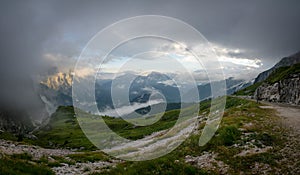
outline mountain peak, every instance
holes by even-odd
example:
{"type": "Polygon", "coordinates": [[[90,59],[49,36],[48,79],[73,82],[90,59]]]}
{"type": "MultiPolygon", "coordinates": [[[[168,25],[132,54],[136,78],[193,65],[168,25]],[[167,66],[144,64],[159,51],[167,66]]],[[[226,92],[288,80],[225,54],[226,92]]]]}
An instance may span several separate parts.
{"type": "Polygon", "coordinates": [[[70,71],[67,73],[59,72],[51,76],[47,77],[47,79],[46,80],[41,82],[41,84],[43,84],[52,89],[58,90],[59,88],[64,87],[70,87],[72,84],[73,79],[73,75],[71,71],[70,71]]]}
{"type": "Polygon", "coordinates": [[[274,67],[277,68],[281,67],[290,66],[294,64],[300,63],[300,51],[296,53],[287,57],[282,58],[274,67]]]}
{"type": "Polygon", "coordinates": [[[300,63],[300,51],[296,53],[287,57],[282,58],[280,61],[271,68],[259,74],[255,80],[255,82],[253,83],[261,82],[267,79],[271,73],[272,73],[278,68],[282,67],[291,66],[295,64],[300,63]]]}

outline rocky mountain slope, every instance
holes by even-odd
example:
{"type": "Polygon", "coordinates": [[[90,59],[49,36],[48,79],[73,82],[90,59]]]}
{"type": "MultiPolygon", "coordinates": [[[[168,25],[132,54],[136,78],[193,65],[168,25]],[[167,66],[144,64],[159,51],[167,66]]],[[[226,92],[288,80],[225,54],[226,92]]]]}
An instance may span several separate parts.
{"type": "Polygon", "coordinates": [[[265,71],[258,75],[254,82],[254,84],[241,90],[236,92],[235,95],[251,96],[256,99],[274,102],[287,103],[300,105],[299,99],[300,89],[300,51],[295,54],[284,58],[280,61],[273,67],[269,70],[265,71]]]}
{"type": "Polygon", "coordinates": [[[264,100],[272,102],[277,102],[293,104],[300,105],[300,64],[295,64],[295,65],[287,67],[283,67],[275,71],[268,77],[264,83],[257,88],[254,94],[254,98],[262,100],[264,100]]]}
{"type": "MultiPolygon", "coordinates": [[[[34,124],[31,119],[29,115],[24,111],[16,110],[5,109],[1,109],[0,112],[0,133],[4,133],[6,132],[14,134],[20,137],[27,136],[29,136],[29,132],[33,130],[34,126],[34,124]]],[[[22,138],[17,138],[20,139],[22,138]]]]}
{"type": "Polygon", "coordinates": [[[295,64],[300,63],[300,52],[298,52],[290,56],[282,58],[280,61],[271,68],[263,72],[258,75],[254,82],[255,83],[261,82],[265,80],[277,69],[281,67],[291,66],[291,65],[295,64]]]}
{"type": "MultiPolygon", "coordinates": [[[[227,97],[226,111],[219,129],[216,134],[209,143],[202,147],[199,146],[199,139],[203,126],[201,120],[205,120],[209,111],[209,101],[202,102],[201,106],[204,106],[199,113],[199,127],[194,128],[192,135],[184,141],[184,143],[170,153],[160,158],[146,161],[128,161],[116,160],[100,151],[91,151],[94,149],[87,149],[91,144],[84,135],[77,124],[71,107],[63,107],[59,108],[48,126],[37,131],[38,140],[25,140],[23,143],[0,140],[0,174],[119,174],[145,174],[145,172],[150,172],[154,174],[269,174],[299,174],[299,169],[297,165],[299,161],[298,144],[297,140],[291,139],[290,135],[285,129],[281,128],[282,125],[272,106],[263,106],[252,101],[239,98],[227,97]],[[81,147],[85,147],[86,151],[80,151],[81,147]],[[28,141],[30,145],[26,144],[28,141]]],[[[177,114],[173,111],[163,120],[158,121],[157,127],[147,126],[150,129],[155,129],[150,132],[144,127],[128,127],[128,125],[116,118],[106,118],[109,126],[122,136],[127,138],[138,139],[142,137],[145,139],[158,136],[165,131],[161,126],[172,127],[169,122],[175,122],[177,114]]],[[[130,152],[139,150],[131,147],[127,150],[130,152]]],[[[137,147],[141,144],[133,145],[137,147]]]]}
{"type": "Polygon", "coordinates": [[[50,116],[53,112],[54,112],[58,106],[67,106],[72,105],[72,84],[73,78],[71,70],[70,72],[66,73],[64,73],[60,72],[53,75],[49,76],[43,81],[41,81],[40,85],[37,91],[37,92],[40,96],[42,101],[45,103],[46,109],[50,116]]]}
{"type": "MultiPolygon", "coordinates": [[[[129,99],[130,103],[146,103],[154,89],[165,96],[167,103],[179,103],[181,99],[178,87],[173,81],[171,76],[156,72],[151,72],[145,75],[137,75],[132,72],[128,72],[119,76],[114,79],[105,77],[98,77],[96,81],[95,88],[96,101],[99,109],[102,110],[109,108],[110,109],[114,109],[111,94],[112,82],[118,82],[114,89],[121,93],[125,85],[132,80],[132,77],[135,77],[130,86],[129,91],[129,99]]],[[[40,87],[38,91],[39,94],[46,106],[48,113],[51,114],[55,111],[58,106],[68,106],[72,105],[72,73],[71,71],[67,73],[62,73],[60,72],[47,77],[45,80],[40,83],[40,87]]],[[[238,90],[248,86],[252,84],[252,81],[247,81],[240,79],[234,79],[233,77],[226,79],[227,94],[231,94],[238,90]]],[[[211,96],[211,90],[210,83],[198,85],[198,89],[200,100],[206,99],[211,96]]],[[[190,84],[184,83],[179,85],[183,90],[183,92],[189,93],[191,88],[192,88],[190,84]]],[[[78,81],[84,81],[84,79],[79,79],[78,81]]],[[[217,84],[222,82],[212,82],[217,84]]],[[[192,98],[195,95],[191,95],[192,98]]]]}

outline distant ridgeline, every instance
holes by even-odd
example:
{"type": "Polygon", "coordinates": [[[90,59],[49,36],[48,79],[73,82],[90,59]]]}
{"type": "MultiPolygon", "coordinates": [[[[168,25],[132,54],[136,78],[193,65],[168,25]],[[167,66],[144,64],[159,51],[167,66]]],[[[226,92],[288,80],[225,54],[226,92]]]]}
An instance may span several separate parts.
{"type": "Polygon", "coordinates": [[[284,58],[273,67],[270,69],[261,73],[256,79],[254,84],[250,86],[235,93],[235,95],[242,95],[251,96],[256,99],[269,101],[271,102],[275,102],[288,103],[293,104],[300,105],[300,52],[299,52],[291,56],[284,58]]]}
{"type": "MultiPolygon", "coordinates": [[[[167,106],[167,110],[178,109],[180,108],[181,99],[178,87],[174,84],[167,83],[171,80],[168,76],[158,72],[152,72],[147,75],[137,75],[132,72],[127,72],[115,78],[117,80],[121,79],[123,83],[131,81],[132,77],[136,77],[132,83],[129,92],[129,100],[131,104],[136,103],[146,103],[150,98],[153,88],[163,94],[168,104],[167,106]]],[[[71,71],[68,73],[63,73],[59,72],[45,78],[45,80],[41,82],[37,92],[45,104],[47,111],[51,114],[55,112],[57,107],[62,106],[72,106],[72,81],[78,81],[82,82],[95,77],[89,77],[73,80],[72,73],[71,71]]],[[[100,76],[95,83],[95,99],[99,110],[114,109],[111,92],[112,84],[114,79],[110,78],[105,79],[100,76]]],[[[227,94],[231,94],[239,90],[252,84],[252,81],[247,81],[240,79],[234,79],[233,77],[226,79],[227,94]]],[[[211,83],[204,83],[197,86],[199,94],[199,101],[207,99],[211,97],[211,83]]],[[[184,103],[193,102],[195,95],[191,93],[195,92],[188,87],[191,85],[185,84],[187,88],[183,88],[183,93],[191,97],[190,101],[185,101],[184,103]]],[[[210,82],[217,86],[224,82],[218,81],[210,82]]],[[[148,107],[138,110],[143,113],[148,107]]]]}

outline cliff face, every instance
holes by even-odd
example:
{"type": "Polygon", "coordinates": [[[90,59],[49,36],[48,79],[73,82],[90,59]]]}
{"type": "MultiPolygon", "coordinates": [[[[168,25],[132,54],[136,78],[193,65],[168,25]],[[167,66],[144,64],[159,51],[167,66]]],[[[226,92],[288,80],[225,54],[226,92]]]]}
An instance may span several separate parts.
{"type": "Polygon", "coordinates": [[[31,119],[24,111],[20,111],[9,109],[4,109],[6,110],[1,109],[0,112],[0,133],[6,131],[4,132],[9,132],[15,134],[26,134],[33,130],[34,128],[34,126],[31,119]]]}
{"type": "Polygon", "coordinates": [[[44,103],[47,111],[49,115],[56,111],[57,106],[65,106],[72,105],[72,97],[71,99],[72,93],[72,79],[73,77],[71,72],[67,73],[62,73],[60,72],[48,77],[47,78],[46,80],[41,82],[37,92],[40,95],[41,99],[44,103]]]}
{"type": "Polygon", "coordinates": [[[65,93],[67,95],[71,95],[71,89],[70,91],[72,84],[72,80],[73,76],[72,76],[71,72],[67,73],[61,73],[61,72],[49,77],[48,77],[46,81],[43,81],[40,83],[50,89],[52,89],[57,91],[61,91],[65,93]]]}
{"type": "Polygon", "coordinates": [[[261,99],[259,100],[264,100],[272,102],[277,102],[293,104],[300,105],[300,73],[295,73],[297,74],[291,74],[287,77],[277,82],[272,84],[268,83],[264,83],[256,89],[254,96],[256,98],[261,99]]]}
{"type": "Polygon", "coordinates": [[[290,66],[295,64],[300,63],[300,52],[295,53],[297,54],[290,55],[292,56],[282,58],[280,61],[271,68],[270,69],[263,72],[258,75],[254,82],[255,83],[261,82],[265,80],[277,69],[281,67],[283,67],[290,66]]]}

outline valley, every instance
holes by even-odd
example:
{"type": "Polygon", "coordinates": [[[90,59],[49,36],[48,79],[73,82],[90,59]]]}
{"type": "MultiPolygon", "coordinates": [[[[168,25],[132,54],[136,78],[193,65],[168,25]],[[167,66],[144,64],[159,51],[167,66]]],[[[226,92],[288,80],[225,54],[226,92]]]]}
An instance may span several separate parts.
{"type": "Polygon", "coordinates": [[[119,1],[93,0],[89,1],[75,0],[0,0],[0,13],[1,56],[0,73],[0,175],[300,175],[300,1],[259,0],[245,1],[166,0],[162,1],[131,0],[119,1]]]}
{"type": "MultiPolygon", "coordinates": [[[[198,140],[204,125],[201,121],[190,137],[185,140],[183,144],[167,155],[157,159],[139,162],[128,162],[115,159],[97,150],[85,137],[79,127],[73,115],[71,107],[61,107],[53,117],[48,126],[34,134],[39,138],[36,140],[25,139],[21,142],[1,140],[1,171],[5,173],[9,173],[17,172],[19,168],[11,169],[4,169],[9,166],[10,161],[26,166],[32,166],[37,167],[32,174],[39,174],[42,172],[61,174],[116,174],[120,173],[125,174],[132,174],[150,172],[156,171],[162,173],[161,168],[165,174],[176,171],[179,174],[238,174],[242,173],[247,174],[257,173],[262,171],[268,174],[286,174],[298,172],[297,166],[298,158],[293,154],[297,149],[296,145],[298,136],[292,135],[291,129],[281,122],[285,120],[280,116],[286,112],[278,113],[275,107],[267,104],[258,104],[255,102],[244,99],[233,97],[228,97],[227,102],[226,109],[222,123],[217,133],[209,143],[202,147],[198,147],[198,140]],[[61,118],[55,118],[58,113],[61,118]],[[287,142],[290,145],[287,150],[287,142]],[[12,143],[15,147],[11,147],[12,143]],[[41,147],[33,145],[40,145],[41,147]],[[289,167],[291,164],[293,168],[289,167]]],[[[161,128],[157,128],[147,134],[142,134],[140,128],[131,128],[122,121],[112,118],[106,121],[114,128],[123,128],[123,132],[116,130],[120,134],[134,139],[144,137],[144,139],[156,137],[151,132],[155,131],[159,134],[171,126],[168,122],[159,121],[161,128]],[[140,136],[136,135],[138,132],[140,136]]],[[[176,120],[176,113],[171,111],[165,115],[170,122],[176,120]]],[[[201,112],[198,114],[205,116],[209,102],[202,104],[201,112]]],[[[133,153],[138,148],[132,149],[133,153]]]]}
{"type": "MultiPolygon", "coordinates": [[[[0,174],[56,174],[60,175],[71,174],[166,174],[222,174],[299,174],[300,125],[299,117],[300,109],[298,105],[299,101],[299,70],[298,57],[292,56],[284,58],[267,73],[260,74],[253,83],[231,78],[226,80],[228,95],[235,94],[226,97],[226,104],[224,114],[220,126],[211,140],[203,146],[199,146],[199,139],[208,120],[211,104],[210,84],[198,85],[198,92],[205,96],[199,104],[188,101],[179,103],[176,96],[176,88],[169,84],[169,77],[162,74],[152,72],[148,75],[138,76],[132,86],[130,101],[144,106],[126,114],[124,119],[115,116],[99,115],[75,109],[72,105],[71,96],[71,75],[63,74],[49,78],[46,83],[41,83],[41,96],[45,103],[46,109],[55,109],[49,118],[38,124],[26,119],[28,118],[23,111],[12,112],[8,111],[1,113],[0,152],[0,174]],[[106,125],[115,133],[131,142],[118,145],[119,140],[111,137],[111,142],[115,144],[100,151],[95,145],[95,141],[87,137],[81,127],[86,126],[91,127],[93,137],[102,138],[108,135],[107,131],[96,127],[100,125],[106,125]],[[162,103],[157,103],[146,105],[151,94],[148,87],[150,85],[156,87],[160,93],[166,93],[167,105],[165,111],[142,118],[133,117],[134,112],[141,114],[147,114],[151,108],[162,105],[162,103]],[[169,150],[167,155],[159,157],[161,147],[181,143],[175,150],[169,150]],[[150,156],[159,156],[155,159],[139,161],[135,158],[139,155],[150,156]],[[192,108],[193,104],[199,105],[199,110],[195,118],[192,108]],[[177,125],[177,121],[181,112],[186,117],[177,125]],[[135,126],[135,122],[142,124],[135,126]],[[168,85],[164,84],[161,82],[168,82],[168,85]],[[111,156],[116,154],[118,158],[111,156]],[[174,134],[176,130],[181,131],[174,134]],[[178,109],[183,106],[187,107],[178,109]]],[[[108,91],[112,85],[112,80],[102,80],[96,85],[103,88],[96,93],[99,99],[110,99],[112,95],[108,91]]],[[[105,100],[99,106],[106,109],[112,103],[105,100]]],[[[119,79],[124,82],[127,76],[131,77],[137,75],[125,74],[119,79]]],[[[211,82],[217,84],[222,82],[211,82]]]]}

